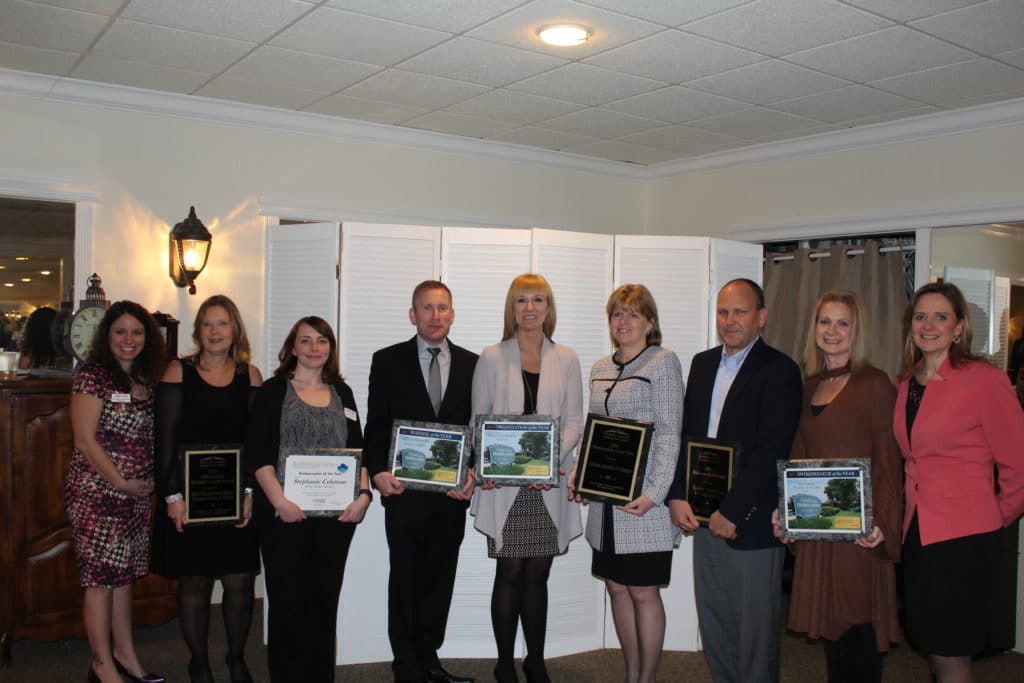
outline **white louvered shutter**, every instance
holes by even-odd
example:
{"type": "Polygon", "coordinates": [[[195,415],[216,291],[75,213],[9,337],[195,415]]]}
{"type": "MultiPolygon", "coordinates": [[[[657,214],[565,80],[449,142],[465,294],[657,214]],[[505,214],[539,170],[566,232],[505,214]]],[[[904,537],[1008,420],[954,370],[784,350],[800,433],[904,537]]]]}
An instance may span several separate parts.
{"type": "Polygon", "coordinates": [[[1010,277],[996,276],[994,280],[993,335],[994,352],[992,356],[993,363],[998,367],[1005,370],[1008,368],[1009,352],[1009,322],[1011,283],[1010,277]]]}
{"type": "Polygon", "coordinates": [[[710,242],[710,282],[708,294],[709,308],[707,348],[717,346],[720,342],[717,336],[716,323],[716,308],[717,294],[726,283],[737,278],[749,279],[763,286],[763,245],[732,241],[712,238],[710,242]]]}
{"type": "Polygon", "coordinates": [[[946,266],[944,281],[954,284],[961,290],[968,304],[968,312],[972,324],[973,336],[971,347],[972,352],[991,356],[995,350],[993,346],[994,334],[993,314],[995,291],[995,276],[993,270],[964,267],[946,266]]]}
{"type": "MultiPolygon", "coordinates": [[[[441,278],[452,290],[455,317],[450,338],[457,344],[478,353],[483,347],[500,341],[505,298],[510,281],[517,275],[530,270],[530,230],[446,227],[442,229],[441,278]]],[[[490,600],[495,568],[494,560],[487,558],[486,537],[473,527],[473,516],[467,516],[465,537],[460,551],[459,568],[447,628],[445,643],[440,652],[441,658],[494,657],[496,652],[490,616],[490,600]]]]}
{"type": "MultiPolygon", "coordinates": [[[[544,276],[552,287],[557,309],[557,324],[554,337],[557,342],[572,347],[580,358],[583,387],[584,413],[589,399],[588,379],[591,365],[610,350],[604,307],[612,287],[614,240],[612,236],[563,231],[535,229],[533,233],[533,271],[544,276]]],[[[580,537],[570,543],[567,554],[555,559],[549,582],[549,608],[546,652],[553,656],[603,648],[605,592],[603,583],[593,580],[590,569],[592,553],[585,539],[580,537]]],[[[584,520],[588,508],[583,507],[584,520]]]]}
{"type": "Polygon", "coordinates": [[[316,223],[268,226],[265,276],[266,302],[263,373],[268,378],[279,365],[277,356],[286,337],[295,321],[302,317],[316,315],[328,321],[337,330],[339,292],[337,278],[340,237],[340,228],[338,223],[316,223]]]}

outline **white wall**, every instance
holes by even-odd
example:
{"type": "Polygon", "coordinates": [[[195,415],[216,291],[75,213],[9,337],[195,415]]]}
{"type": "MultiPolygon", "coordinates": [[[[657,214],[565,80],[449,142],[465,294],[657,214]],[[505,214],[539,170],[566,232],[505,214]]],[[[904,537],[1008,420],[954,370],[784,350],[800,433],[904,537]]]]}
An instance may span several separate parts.
{"type": "Polygon", "coordinates": [[[1012,231],[1008,234],[998,233],[983,226],[965,226],[932,231],[932,246],[931,269],[932,275],[941,277],[946,266],[956,266],[989,269],[1000,275],[1010,277],[1014,280],[1014,284],[1022,284],[1020,278],[1024,278],[1024,230],[1012,231]]]}
{"type": "MultiPolygon", "coordinates": [[[[602,233],[642,232],[645,194],[642,181],[503,161],[484,160],[400,147],[73,105],[8,95],[0,97],[0,176],[57,177],[98,187],[100,198],[95,214],[92,267],[102,276],[109,299],[130,298],[179,318],[187,325],[204,295],[220,292],[232,296],[239,305],[256,344],[255,357],[263,357],[259,335],[262,325],[263,220],[259,215],[258,199],[270,197],[300,206],[335,207],[470,220],[482,225],[570,228],[602,233]],[[171,226],[185,218],[191,203],[215,237],[208,266],[197,282],[198,296],[190,297],[167,278],[167,234],[171,226]]],[[[84,272],[76,285],[76,297],[82,296],[84,272]]]]}

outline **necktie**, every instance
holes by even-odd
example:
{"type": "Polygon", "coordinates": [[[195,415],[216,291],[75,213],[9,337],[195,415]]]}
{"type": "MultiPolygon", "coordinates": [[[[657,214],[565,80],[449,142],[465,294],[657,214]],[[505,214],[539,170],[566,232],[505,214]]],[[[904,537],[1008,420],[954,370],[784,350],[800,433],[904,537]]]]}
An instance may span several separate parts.
{"type": "Polygon", "coordinates": [[[435,414],[439,413],[442,397],[441,375],[438,357],[441,348],[429,347],[428,351],[431,355],[428,373],[428,382],[427,389],[435,414]]]}

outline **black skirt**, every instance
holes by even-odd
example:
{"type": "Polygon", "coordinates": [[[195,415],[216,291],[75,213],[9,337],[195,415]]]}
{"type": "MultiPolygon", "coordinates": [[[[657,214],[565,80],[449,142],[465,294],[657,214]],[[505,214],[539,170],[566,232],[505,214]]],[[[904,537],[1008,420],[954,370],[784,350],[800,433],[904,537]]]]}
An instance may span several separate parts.
{"type": "Polygon", "coordinates": [[[972,656],[984,649],[991,616],[993,573],[998,554],[998,530],[957,538],[922,546],[916,513],[908,530],[902,553],[904,580],[905,623],[908,639],[913,645],[929,654],[952,657],[972,656]]]}
{"type": "Polygon", "coordinates": [[[605,503],[602,536],[602,550],[593,550],[591,572],[596,576],[625,586],[663,586],[669,584],[671,575],[672,551],[663,551],[621,554],[615,552],[612,505],[605,503]]]}

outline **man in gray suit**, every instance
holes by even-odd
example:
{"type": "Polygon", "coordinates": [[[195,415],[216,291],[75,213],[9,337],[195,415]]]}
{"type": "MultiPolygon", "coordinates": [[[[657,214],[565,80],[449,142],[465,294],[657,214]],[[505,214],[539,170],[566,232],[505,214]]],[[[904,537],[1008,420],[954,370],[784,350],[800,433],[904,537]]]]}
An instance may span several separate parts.
{"type": "Polygon", "coordinates": [[[761,287],[752,281],[741,279],[728,282],[719,293],[716,310],[716,327],[723,344],[695,356],[691,365],[684,402],[683,447],[674,482],[667,498],[674,524],[694,535],[694,565],[695,595],[704,651],[716,683],[777,683],[779,676],[779,649],[782,625],[781,574],[785,550],[772,534],[771,513],[778,503],[776,461],[789,458],[802,404],[802,383],[799,368],[788,356],[765,344],[760,335],[768,316],[761,287]],[[709,437],[729,441],[737,448],[732,487],[710,517],[708,528],[700,527],[685,497],[686,465],[685,442],[709,437]]]}

